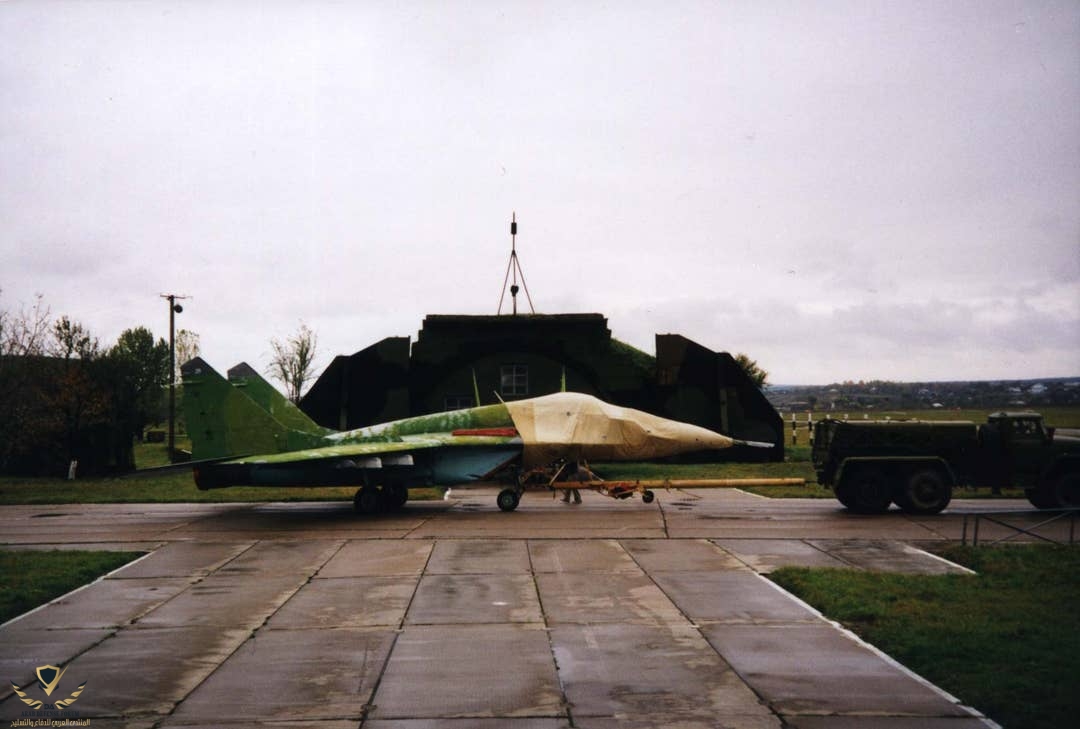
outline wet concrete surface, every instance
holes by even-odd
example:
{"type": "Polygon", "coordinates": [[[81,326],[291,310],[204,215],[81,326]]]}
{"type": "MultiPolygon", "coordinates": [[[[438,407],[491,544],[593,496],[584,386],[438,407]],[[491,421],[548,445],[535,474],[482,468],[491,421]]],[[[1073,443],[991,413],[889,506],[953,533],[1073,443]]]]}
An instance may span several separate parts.
{"type": "MultiPolygon", "coordinates": [[[[496,510],[494,489],[455,490],[451,501],[409,504],[400,514],[358,518],[347,504],[91,505],[0,507],[0,539],[7,548],[44,549],[86,546],[148,550],[149,555],[0,628],[0,665],[5,679],[50,702],[87,684],[65,717],[90,719],[93,727],[308,727],[398,729],[509,727],[519,729],[663,727],[964,729],[988,725],[973,712],[785,593],[762,576],[783,565],[827,566],[937,574],[962,570],[919,549],[916,545],[960,538],[963,512],[981,507],[968,502],[937,517],[853,516],[829,501],[765,499],[737,491],[659,492],[652,506],[585,493],[582,506],[561,504],[545,493],[528,492],[514,514],[496,510]],[[34,669],[43,665],[66,666],[68,671],[51,699],[35,686],[34,669]]],[[[6,682],[0,690],[0,721],[34,716],[6,682]]],[[[1023,507],[996,501],[992,509],[1023,507]]]]}

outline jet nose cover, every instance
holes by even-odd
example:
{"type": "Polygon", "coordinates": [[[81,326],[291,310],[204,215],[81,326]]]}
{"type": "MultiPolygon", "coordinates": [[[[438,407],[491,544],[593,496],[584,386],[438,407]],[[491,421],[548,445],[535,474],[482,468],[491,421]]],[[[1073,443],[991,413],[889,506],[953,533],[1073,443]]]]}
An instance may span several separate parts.
{"type": "Polygon", "coordinates": [[[546,464],[559,457],[580,460],[647,460],[686,452],[727,448],[734,444],[733,439],[702,427],[667,419],[637,410],[608,404],[594,397],[580,393],[558,393],[534,399],[505,403],[524,444],[524,459],[527,466],[546,464]]]}

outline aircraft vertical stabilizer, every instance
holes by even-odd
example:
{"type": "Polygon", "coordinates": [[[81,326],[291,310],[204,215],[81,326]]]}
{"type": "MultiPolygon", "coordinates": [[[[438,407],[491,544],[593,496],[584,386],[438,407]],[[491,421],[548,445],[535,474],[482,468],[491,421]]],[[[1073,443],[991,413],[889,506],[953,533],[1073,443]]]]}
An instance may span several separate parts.
{"type": "Polygon", "coordinates": [[[233,386],[201,358],[195,358],[182,365],[183,388],[183,405],[188,433],[192,441],[193,460],[215,459],[258,453],[275,453],[314,446],[320,439],[316,435],[289,429],[244,392],[233,386]]]}
{"type": "Polygon", "coordinates": [[[240,390],[266,411],[276,420],[290,429],[321,436],[335,432],[319,425],[312,420],[292,402],[281,394],[274,386],[257,373],[257,371],[245,362],[241,363],[228,370],[228,382],[240,390]]]}

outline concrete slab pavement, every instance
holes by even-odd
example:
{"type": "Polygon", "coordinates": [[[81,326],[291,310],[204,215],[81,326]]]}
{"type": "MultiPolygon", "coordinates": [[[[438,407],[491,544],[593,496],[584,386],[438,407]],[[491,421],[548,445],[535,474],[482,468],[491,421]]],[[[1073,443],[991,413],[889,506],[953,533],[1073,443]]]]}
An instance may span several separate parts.
{"type": "MultiPolygon", "coordinates": [[[[194,505],[167,508],[131,505],[0,508],[0,540],[25,547],[103,543],[101,529],[82,530],[83,523],[110,524],[108,544],[156,544],[153,554],[74,594],[0,627],[0,665],[20,687],[32,682],[35,665],[65,665],[89,682],[74,708],[98,727],[260,726],[536,728],[568,727],[806,727],[810,729],[927,726],[957,729],[986,725],[977,716],[782,592],[758,574],[787,563],[931,572],[954,568],[906,544],[906,534],[936,542],[957,531],[957,516],[915,520],[899,514],[853,519],[826,502],[766,501],[737,492],[658,492],[658,503],[616,502],[587,492],[581,507],[554,502],[547,494],[527,493],[517,513],[497,512],[492,491],[456,491],[451,501],[411,505],[401,514],[364,519],[342,504],[194,505]]],[[[0,696],[0,719],[18,718],[26,708],[10,690],[0,696]]]]}

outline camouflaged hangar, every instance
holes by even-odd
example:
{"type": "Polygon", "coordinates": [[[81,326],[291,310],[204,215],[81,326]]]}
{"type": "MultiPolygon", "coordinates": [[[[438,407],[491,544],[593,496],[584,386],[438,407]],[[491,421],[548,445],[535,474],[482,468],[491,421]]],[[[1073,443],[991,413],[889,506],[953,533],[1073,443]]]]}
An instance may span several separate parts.
{"type": "Polygon", "coordinates": [[[773,449],[736,448],[708,453],[710,460],[783,460],[783,424],[777,412],[729,354],[715,352],[677,334],[657,334],[655,357],[614,339],[603,314],[577,314],[492,316],[428,315],[414,343],[407,337],[389,337],[349,356],[336,356],[300,402],[301,409],[322,426],[343,430],[429,413],[542,395],[565,389],[594,395],[606,401],[712,429],[735,438],[776,443],[773,449]]]}

